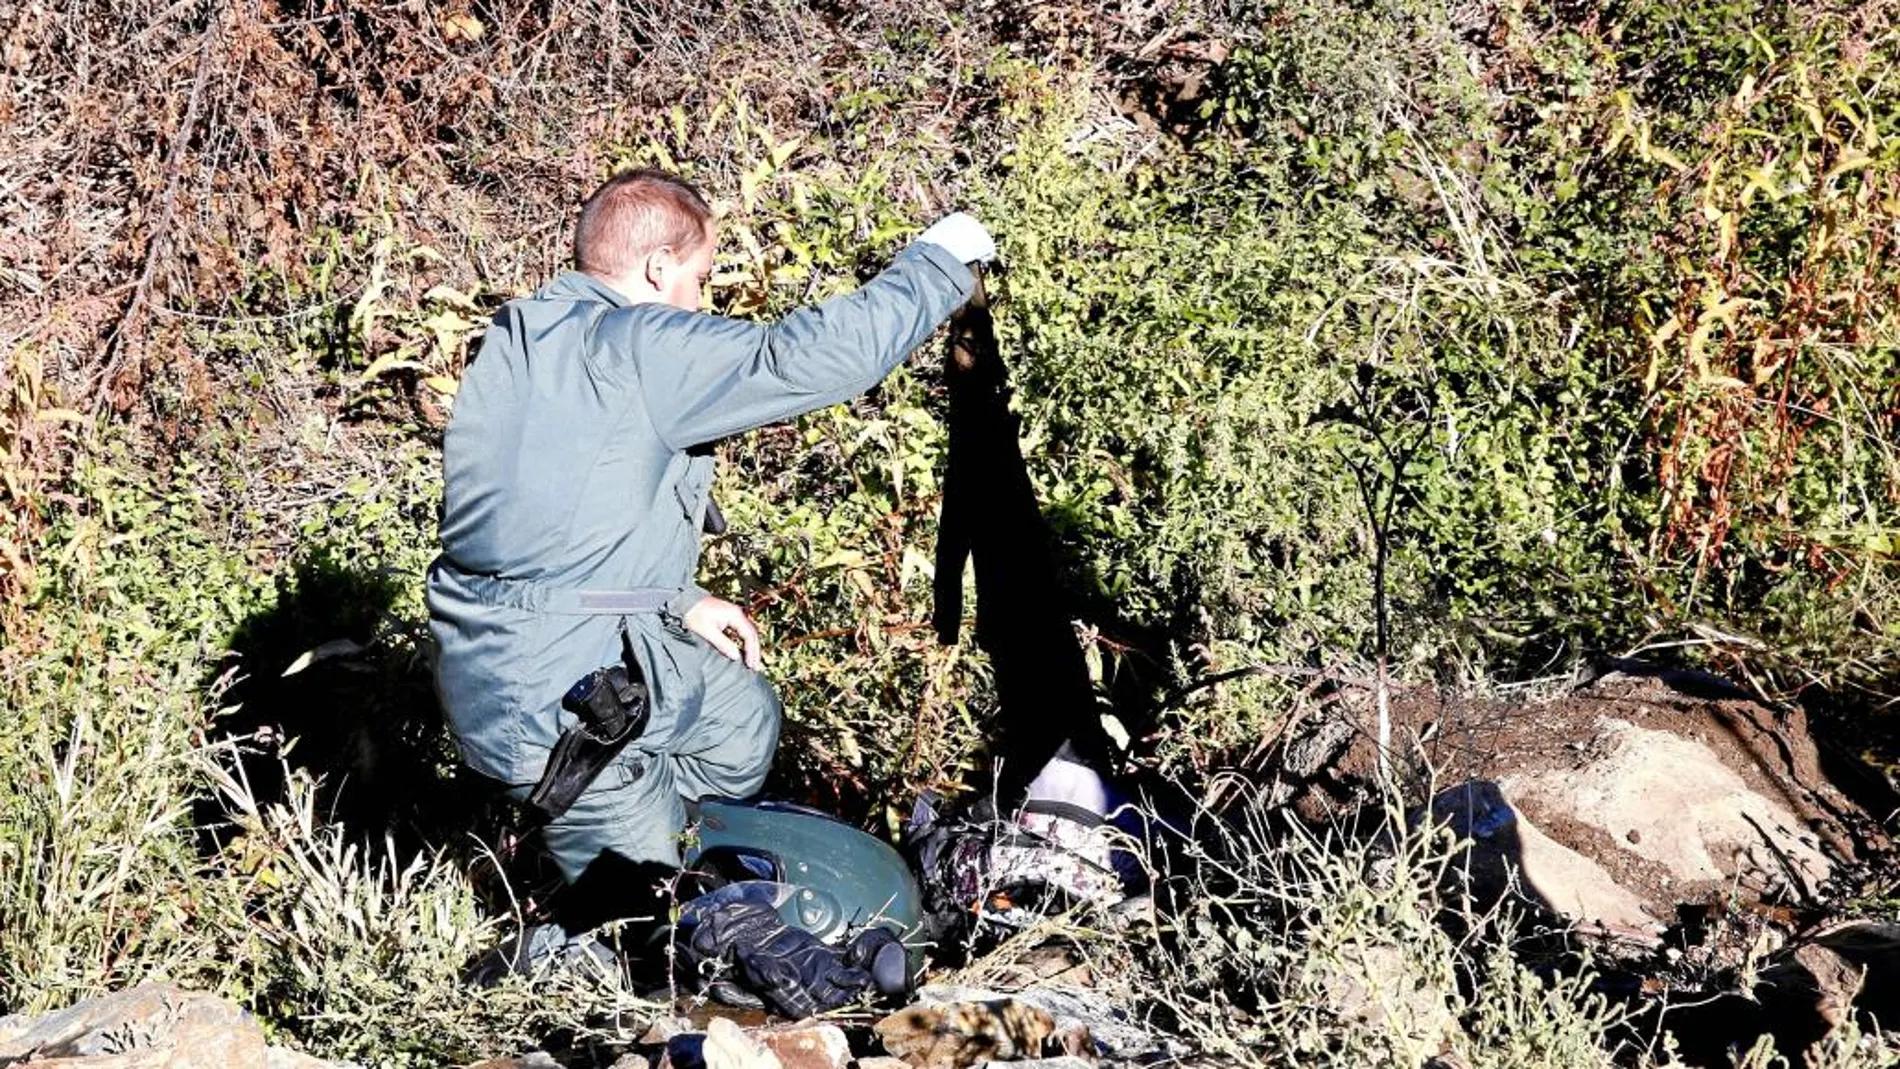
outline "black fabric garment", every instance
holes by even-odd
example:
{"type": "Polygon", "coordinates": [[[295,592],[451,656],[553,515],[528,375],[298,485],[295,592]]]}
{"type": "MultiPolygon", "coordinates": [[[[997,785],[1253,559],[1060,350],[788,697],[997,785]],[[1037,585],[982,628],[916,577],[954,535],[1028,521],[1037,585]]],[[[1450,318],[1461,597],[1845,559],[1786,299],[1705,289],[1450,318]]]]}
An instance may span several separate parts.
{"type": "Polygon", "coordinates": [[[973,561],[976,594],[975,643],[990,656],[999,713],[987,744],[998,771],[992,794],[1004,808],[1013,808],[1038,770],[1058,753],[1074,753],[1078,761],[1107,772],[1115,767],[1116,748],[1103,731],[1085,655],[1072,625],[1074,611],[1060,581],[1062,571],[1020,447],[1020,417],[1010,409],[1009,374],[998,347],[982,276],[970,301],[952,316],[944,375],[949,394],[947,455],[934,572],[933,621],[940,643],[958,642],[963,616],[962,584],[966,561],[973,561]]]}

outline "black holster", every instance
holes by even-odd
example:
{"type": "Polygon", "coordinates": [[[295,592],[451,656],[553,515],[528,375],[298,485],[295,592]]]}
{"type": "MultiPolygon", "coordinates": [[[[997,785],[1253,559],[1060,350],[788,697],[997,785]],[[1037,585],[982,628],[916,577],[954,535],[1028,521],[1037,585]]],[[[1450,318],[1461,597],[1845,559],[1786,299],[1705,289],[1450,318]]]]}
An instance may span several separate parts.
{"type": "Polygon", "coordinates": [[[631,657],[624,663],[596,669],[575,683],[562,699],[562,706],[578,718],[577,723],[564,731],[553,748],[543,774],[526,802],[531,812],[542,823],[550,822],[561,816],[628,743],[643,733],[651,716],[650,691],[631,657]]]}

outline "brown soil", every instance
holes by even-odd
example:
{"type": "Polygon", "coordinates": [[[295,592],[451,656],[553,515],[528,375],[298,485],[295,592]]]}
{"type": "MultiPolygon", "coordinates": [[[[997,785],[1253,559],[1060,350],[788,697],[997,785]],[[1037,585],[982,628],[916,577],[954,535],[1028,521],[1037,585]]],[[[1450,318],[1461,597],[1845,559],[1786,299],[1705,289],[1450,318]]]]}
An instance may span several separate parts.
{"type": "MultiPolygon", "coordinates": [[[[1754,791],[1786,808],[1815,835],[1824,851],[1841,863],[1853,863],[1888,847],[1878,828],[1825,778],[1805,716],[1800,710],[1766,707],[1726,681],[1691,673],[1664,672],[1641,676],[1615,673],[1557,696],[1519,699],[1446,694],[1420,688],[1396,692],[1391,701],[1394,765],[1422,794],[1472,780],[1499,780],[1513,775],[1571,771],[1590,763],[1605,717],[1675,734],[1708,747],[1754,791]]],[[[1667,915],[1674,904],[1700,902],[1733,886],[1673,884],[1661,866],[1630,853],[1600,828],[1583,825],[1555,811],[1525,812],[1549,837],[1601,863],[1619,883],[1667,915]]],[[[1340,785],[1371,783],[1376,765],[1371,696],[1359,694],[1344,703],[1366,730],[1354,731],[1351,744],[1331,763],[1324,791],[1310,789],[1295,802],[1310,815],[1342,799],[1340,785]]]]}

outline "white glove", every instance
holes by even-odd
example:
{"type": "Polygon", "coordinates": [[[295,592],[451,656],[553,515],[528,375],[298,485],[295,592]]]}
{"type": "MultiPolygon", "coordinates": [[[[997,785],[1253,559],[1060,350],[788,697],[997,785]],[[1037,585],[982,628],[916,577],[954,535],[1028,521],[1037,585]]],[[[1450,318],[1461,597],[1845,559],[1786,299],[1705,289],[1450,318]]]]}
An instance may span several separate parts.
{"type": "Polygon", "coordinates": [[[938,245],[965,264],[986,263],[995,259],[997,252],[995,241],[983,225],[970,215],[963,212],[955,212],[944,217],[923,232],[917,240],[938,245]]]}

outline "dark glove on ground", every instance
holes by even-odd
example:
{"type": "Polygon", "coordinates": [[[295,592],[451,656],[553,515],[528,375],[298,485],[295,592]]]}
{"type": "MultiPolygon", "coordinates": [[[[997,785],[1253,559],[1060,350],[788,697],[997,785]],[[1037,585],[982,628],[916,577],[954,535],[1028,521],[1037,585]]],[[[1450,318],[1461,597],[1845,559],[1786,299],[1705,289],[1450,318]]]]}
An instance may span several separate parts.
{"type": "Polygon", "coordinates": [[[874,926],[863,931],[845,948],[830,947],[808,931],[788,924],[776,909],[781,895],[795,892],[783,884],[758,881],[733,884],[691,903],[681,916],[679,929],[682,951],[689,963],[704,974],[716,971],[715,962],[724,967],[727,979],[764,1000],[772,1010],[796,1018],[847,1005],[874,991],[900,992],[905,984],[902,946],[888,930],[874,926]]]}

